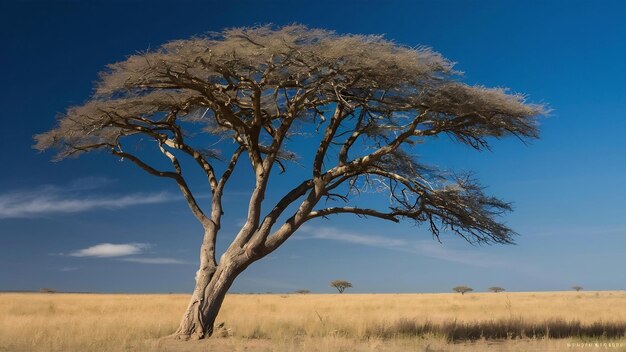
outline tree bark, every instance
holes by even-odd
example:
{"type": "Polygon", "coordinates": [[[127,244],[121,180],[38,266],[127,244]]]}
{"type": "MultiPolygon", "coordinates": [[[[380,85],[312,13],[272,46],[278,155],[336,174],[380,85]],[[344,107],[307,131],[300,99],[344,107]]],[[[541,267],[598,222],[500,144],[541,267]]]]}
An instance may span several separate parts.
{"type": "MultiPolygon", "coordinates": [[[[196,340],[211,336],[213,332],[216,319],[226,294],[228,290],[231,286],[238,274],[242,272],[249,264],[242,261],[240,256],[233,255],[232,253],[227,252],[222,256],[219,266],[206,260],[204,255],[201,256],[201,264],[196,276],[196,285],[190,301],[179,327],[173,336],[179,339],[187,340],[192,339],[196,340]]],[[[203,243],[203,255],[205,245],[203,243]]]]}

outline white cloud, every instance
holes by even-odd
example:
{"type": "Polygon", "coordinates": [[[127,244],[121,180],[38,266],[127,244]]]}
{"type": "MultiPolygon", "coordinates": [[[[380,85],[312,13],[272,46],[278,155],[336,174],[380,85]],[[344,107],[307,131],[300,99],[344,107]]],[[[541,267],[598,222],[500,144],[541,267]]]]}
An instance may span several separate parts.
{"type": "MultiPolygon", "coordinates": [[[[131,262],[135,263],[160,265],[169,264],[195,264],[174,258],[158,257],[136,257],[136,256],[144,253],[152,246],[146,243],[132,243],[122,244],[102,243],[90,247],[74,251],[69,253],[68,256],[79,257],[108,258],[113,258],[119,261],[131,262]]],[[[69,271],[71,270],[66,270],[60,269],[63,271],[69,271]]]]}
{"type": "Polygon", "coordinates": [[[157,265],[162,264],[194,264],[192,263],[173,258],[166,258],[160,257],[152,258],[130,257],[127,258],[119,258],[118,260],[122,261],[139,263],[144,264],[153,264],[157,265]]]}
{"type": "Polygon", "coordinates": [[[111,244],[113,243],[102,243],[97,245],[71,252],[68,256],[81,257],[98,257],[102,258],[135,255],[140,253],[149,247],[149,245],[145,243],[111,244]]]}
{"type": "Polygon", "coordinates": [[[443,245],[433,240],[410,240],[395,238],[389,236],[385,236],[356,233],[332,227],[316,226],[302,226],[300,231],[306,235],[302,237],[295,237],[302,239],[314,239],[331,240],[386,249],[425,256],[442,260],[461,263],[481,267],[489,267],[503,264],[497,259],[489,258],[482,253],[457,250],[444,247],[443,245]]]}
{"type": "Polygon", "coordinates": [[[155,193],[134,193],[123,195],[90,196],[76,195],[77,192],[100,187],[113,182],[105,178],[84,178],[73,181],[65,187],[51,186],[45,186],[32,190],[23,191],[0,194],[0,219],[13,218],[32,218],[51,214],[84,212],[99,209],[119,209],[137,205],[162,203],[171,201],[177,197],[165,192],[155,193]]]}

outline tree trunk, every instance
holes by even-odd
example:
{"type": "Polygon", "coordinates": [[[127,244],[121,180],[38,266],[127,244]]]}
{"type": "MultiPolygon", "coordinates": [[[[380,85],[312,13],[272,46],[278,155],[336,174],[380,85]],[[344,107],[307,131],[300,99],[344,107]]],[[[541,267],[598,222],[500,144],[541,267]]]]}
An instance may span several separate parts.
{"type": "Polygon", "coordinates": [[[201,259],[201,264],[196,276],[196,285],[188,307],[174,336],[180,339],[201,339],[212,335],[216,318],[226,294],[237,276],[248,265],[242,263],[227,252],[222,258],[218,266],[212,265],[201,259]]]}

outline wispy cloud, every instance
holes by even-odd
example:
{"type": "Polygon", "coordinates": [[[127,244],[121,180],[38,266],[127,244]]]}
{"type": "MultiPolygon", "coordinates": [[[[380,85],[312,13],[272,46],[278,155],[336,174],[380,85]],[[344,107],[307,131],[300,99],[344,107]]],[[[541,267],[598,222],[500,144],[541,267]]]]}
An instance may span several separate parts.
{"type": "MultiPolygon", "coordinates": [[[[162,257],[139,257],[136,255],[143,255],[152,245],[145,243],[128,243],[122,244],[102,243],[89,247],[73,251],[66,255],[76,257],[107,258],[111,258],[120,261],[144,264],[160,265],[185,264],[195,264],[190,262],[185,261],[174,258],[162,257]]],[[[69,270],[62,268],[61,271],[71,271],[72,268],[66,268],[69,270]]]]}
{"type": "Polygon", "coordinates": [[[79,269],[76,267],[62,267],[58,269],[60,270],[58,271],[66,272],[75,271],[79,269]]]}
{"type": "Polygon", "coordinates": [[[51,214],[84,212],[99,209],[119,209],[137,205],[162,203],[174,200],[176,197],[166,192],[152,193],[134,193],[123,195],[110,195],[86,196],[79,193],[83,191],[102,187],[114,181],[104,178],[85,178],[78,179],[63,187],[47,185],[34,189],[0,194],[0,219],[13,218],[30,218],[43,216],[51,214]]]}
{"type": "Polygon", "coordinates": [[[409,240],[377,235],[357,233],[333,227],[320,227],[304,226],[299,230],[306,235],[298,238],[301,239],[311,239],[330,240],[362,245],[415,254],[448,261],[461,263],[481,267],[491,267],[502,263],[499,260],[487,257],[481,253],[458,250],[447,248],[435,241],[429,240],[409,240]]]}
{"type": "Polygon", "coordinates": [[[74,190],[79,191],[84,190],[88,190],[100,188],[110,185],[118,181],[117,180],[102,176],[88,176],[86,177],[78,178],[71,181],[67,186],[63,187],[47,186],[53,188],[60,188],[66,190],[74,190]]]}
{"type": "Polygon", "coordinates": [[[150,247],[148,244],[144,243],[113,244],[113,243],[102,243],[90,247],[74,251],[68,254],[69,256],[80,257],[97,257],[101,258],[112,257],[116,257],[140,254],[146,249],[150,247]]]}
{"type": "Polygon", "coordinates": [[[122,261],[146,264],[160,265],[161,264],[195,264],[193,263],[173,258],[157,257],[152,258],[132,257],[128,257],[126,258],[119,258],[118,260],[122,261]]]}
{"type": "Polygon", "coordinates": [[[332,227],[316,227],[302,226],[301,231],[308,234],[309,238],[333,240],[377,247],[396,248],[402,248],[408,246],[408,241],[401,239],[397,239],[375,235],[358,234],[332,227]]]}

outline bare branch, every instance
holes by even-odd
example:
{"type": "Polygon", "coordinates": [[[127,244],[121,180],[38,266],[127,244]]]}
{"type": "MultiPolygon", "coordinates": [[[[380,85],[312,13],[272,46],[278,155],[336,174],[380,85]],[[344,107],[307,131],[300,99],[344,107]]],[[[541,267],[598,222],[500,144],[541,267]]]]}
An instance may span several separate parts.
{"type": "Polygon", "coordinates": [[[392,221],[395,222],[399,222],[398,216],[403,214],[396,212],[390,212],[388,213],[377,211],[373,209],[368,209],[353,207],[332,207],[313,211],[311,211],[307,217],[307,221],[308,220],[319,217],[326,217],[330,215],[334,215],[338,214],[347,213],[355,214],[361,216],[370,216],[392,221]]]}
{"type": "Polygon", "coordinates": [[[111,153],[119,157],[130,160],[144,170],[149,173],[155,176],[173,178],[171,179],[176,179],[178,175],[174,172],[164,171],[157,170],[145,163],[134,155],[112,148],[111,153]]]}
{"type": "Polygon", "coordinates": [[[316,153],[313,165],[313,173],[314,177],[319,178],[322,172],[322,164],[329,146],[337,131],[343,119],[346,115],[343,113],[345,108],[343,104],[338,104],[328,126],[325,131],[323,137],[321,141],[318,149],[316,153]]]}
{"type": "Polygon", "coordinates": [[[235,151],[232,156],[230,161],[227,167],[219,181],[216,189],[222,192],[225,185],[233,172],[239,158],[242,153],[245,149],[243,146],[239,146],[235,151]]]}
{"type": "Polygon", "coordinates": [[[363,122],[365,115],[369,112],[364,108],[362,108],[358,117],[356,125],[353,132],[347,139],[343,144],[338,157],[340,167],[341,166],[347,163],[348,154],[350,149],[354,143],[364,131],[362,127],[363,122]]]}

